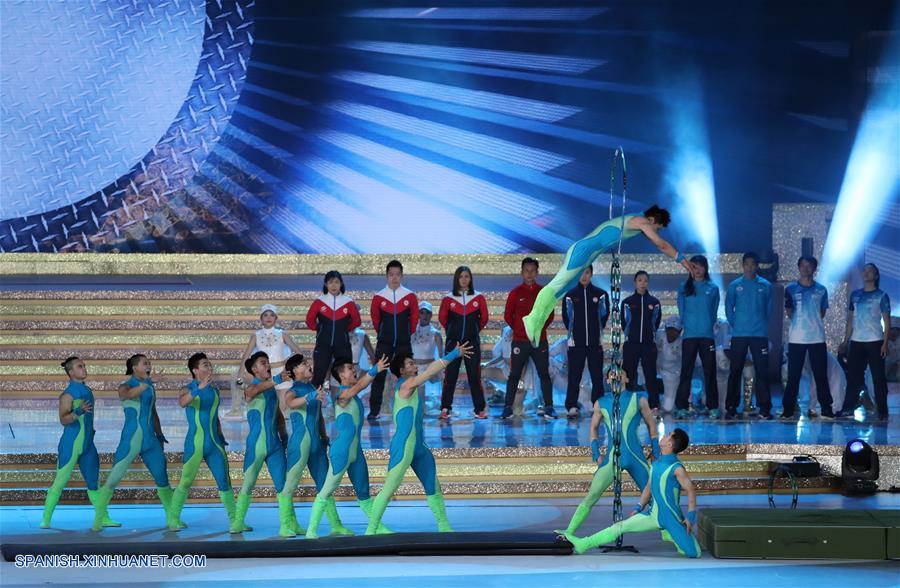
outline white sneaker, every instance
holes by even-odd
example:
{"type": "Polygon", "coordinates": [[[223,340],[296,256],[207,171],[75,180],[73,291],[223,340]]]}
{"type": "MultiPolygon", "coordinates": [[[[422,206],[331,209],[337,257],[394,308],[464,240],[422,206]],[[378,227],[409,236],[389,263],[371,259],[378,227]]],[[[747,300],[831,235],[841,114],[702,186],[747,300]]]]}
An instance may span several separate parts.
{"type": "Polygon", "coordinates": [[[576,407],[571,407],[567,412],[567,417],[571,419],[576,419],[578,418],[580,413],[578,408],[576,407]]]}

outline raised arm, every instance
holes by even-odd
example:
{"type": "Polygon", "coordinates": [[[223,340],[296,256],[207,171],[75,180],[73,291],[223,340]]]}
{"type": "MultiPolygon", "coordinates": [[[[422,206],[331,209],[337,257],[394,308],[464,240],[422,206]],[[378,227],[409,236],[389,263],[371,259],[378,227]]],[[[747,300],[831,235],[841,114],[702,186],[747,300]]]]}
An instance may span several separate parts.
{"type": "Polygon", "coordinates": [[[385,370],[389,365],[389,361],[387,355],[383,355],[373,367],[359,378],[356,384],[341,392],[337,400],[344,407],[350,399],[367,387],[377,374],[385,370]]]}
{"type": "Polygon", "coordinates": [[[404,381],[400,388],[400,393],[401,397],[407,398],[411,396],[416,387],[427,381],[437,374],[448,364],[459,357],[468,358],[471,354],[471,344],[467,342],[461,344],[448,354],[428,365],[423,371],[413,378],[408,379],[404,381]]]}

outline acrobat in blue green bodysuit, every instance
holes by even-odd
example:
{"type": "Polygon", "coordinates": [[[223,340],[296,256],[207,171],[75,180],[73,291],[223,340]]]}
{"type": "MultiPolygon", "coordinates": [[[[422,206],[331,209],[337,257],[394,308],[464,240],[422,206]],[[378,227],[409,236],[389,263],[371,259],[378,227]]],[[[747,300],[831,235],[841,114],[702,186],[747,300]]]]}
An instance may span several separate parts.
{"type": "MultiPolygon", "coordinates": [[[[622,391],[620,397],[620,413],[622,419],[620,453],[620,468],[628,472],[639,489],[644,489],[650,476],[650,466],[647,461],[637,433],[639,425],[643,421],[641,410],[641,399],[646,400],[647,396],[645,392],[622,391]]],[[[612,455],[612,419],[614,398],[612,394],[606,394],[597,401],[603,417],[603,422],[606,433],[607,449],[603,460],[594,475],[588,494],[578,506],[566,530],[559,533],[574,533],[588,516],[592,508],[612,483],[614,475],[612,455]]],[[[592,443],[592,454],[595,464],[599,457],[599,440],[595,439],[592,443]]],[[[659,447],[657,438],[651,438],[654,458],[659,456],[659,447]]]]}
{"type": "Polygon", "coordinates": [[[613,542],[622,534],[660,530],[664,540],[673,542],[681,554],[693,558],[700,557],[701,550],[695,537],[688,532],[683,522],[685,518],[680,507],[680,497],[681,487],[675,475],[677,469],[683,467],[676,454],[664,454],[654,460],[650,474],[651,494],[652,500],[648,511],[640,512],[593,535],[585,538],[577,538],[570,534],[565,535],[574,546],[577,553],[583,553],[589,549],[613,542]]]}
{"type": "MultiPolygon", "coordinates": [[[[286,501],[290,515],[288,527],[295,535],[301,535],[306,533],[297,521],[293,505],[293,496],[298,486],[304,470],[308,467],[318,493],[322,490],[328,475],[328,457],[320,435],[321,403],[317,397],[317,391],[310,383],[295,381],[291,389],[297,398],[306,398],[306,406],[290,409],[291,434],[289,438],[287,450],[287,472],[284,490],[279,496],[279,501],[286,501]]],[[[329,495],[325,510],[331,529],[331,535],[353,535],[352,531],[343,526],[339,517],[334,497],[329,495]]]]}
{"type": "MultiPolygon", "coordinates": [[[[322,515],[345,473],[349,475],[361,508],[368,518],[372,511],[372,500],[370,496],[368,467],[360,442],[361,437],[363,404],[357,396],[353,396],[344,407],[339,402],[335,406],[335,434],[329,452],[330,462],[326,479],[318,493],[314,502],[306,535],[307,538],[318,538],[318,525],[322,515]]],[[[338,395],[345,390],[352,386],[339,386],[338,395]]]]}
{"type": "MultiPolygon", "coordinates": [[[[57,471],[53,482],[47,493],[40,528],[49,528],[53,513],[62,493],[72,474],[77,463],[88,490],[87,493],[90,501],[96,508],[98,497],[99,459],[94,442],[93,412],[86,412],[81,408],[84,403],[94,404],[94,398],[91,389],[82,382],[71,380],[62,394],[68,394],[73,398],[72,409],[77,418],[70,423],[64,426],[58,445],[57,471]]],[[[107,519],[102,526],[119,526],[116,522],[107,519]]]]}
{"type": "Polygon", "coordinates": [[[132,375],[124,384],[129,388],[145,386],[138,397],[122,400],[125,418],[119,444],[115,452],[113,465],[108,476],[100,490],[93,529],[98,531],[102,526],[102,521],[107,515],[107,507],[115,488],[125,475],[135,458],[139,455],[155,481],[158,495],[168,518],[173,491],[169,484],[164,453],[161,440],[157,436],[152,420],[156,397],[154,385],[150,379],[140,379],[132,375]]]}
{"type": "MultiPolygon", "coordinates": [[[[245,455],[243,467],[243,483],[237,499],[234,518],[230,529],[230,533],[239,533],[250,529],[243,523],[252,498],[252,492],[264,463],[267,467],[277,493],[281,493],[285,485],[286,473],[286,459],[284,446],[278,433],[276,422],[279,400],[274,386],[259,393],[248,403],[247,418],[249,429],[245,447],[245,455]]],[[[250,384],[254,386],[261,384],[263,380],[255,377],[250,384]]],[[[277,375],[272,379],[276,385],[282,383],[281,375],[277,375]]]]}
{"type": "Polygon", "coordinates": [[[598,226],[590,233],[570,246],[560,267],[554,278],[540,290],[530,313],[523,320],[526,332],[533,345],[538,347],[542,328],[557,302],[561,298],[576,285],[583,272],[602,253],[609,250],[619,242],[620,236],[624,240],[638,235],[641,231],[627,228],[622,231],[623,221],[626,228],[630,219],[641,215],[625,215],[611,219],[598,226]]]}
{"type": "Polygon", "coordinates": [[[176,530],[181,529],[180,514],[202,461],[206,462],[216,482],[221,500],[225,507],[229,523],[233,522],[235,507],[234,497],[230,477],[228,460],[218,418],[218,411],[220,396],[218,389],[210,383],[202,388],[197,380],[193,380],[187,387],[192,401],[184,408],[189,428],[185,439],[182,474],[178,485],[174,490],[168,523],[169,529],[176,530]]]}
{"type": "MultiPolygon", "coordinates": [[[[378,526],[389,502],[398,488],[410,466],[423,486],[428,504],[438,523],[439,531],[446,532],[453,531],[447,518],[440,484],[436,472],[436,463],[430,449],[425,442],[423,422],[424,409],[422,396],[415,390],[407,397],[403,397],[400,392],[402,384],[407,378],[399,378],[396,383],[393,407],[393,416],[395,424],[395,431],[390,444],[390,456],[387,474],[383,487],[376,498],[366,533],[368,535],[379,533],[378,526]]],[[[442,359],[449,364],[460,356],[458,346],[442,359]]]]}

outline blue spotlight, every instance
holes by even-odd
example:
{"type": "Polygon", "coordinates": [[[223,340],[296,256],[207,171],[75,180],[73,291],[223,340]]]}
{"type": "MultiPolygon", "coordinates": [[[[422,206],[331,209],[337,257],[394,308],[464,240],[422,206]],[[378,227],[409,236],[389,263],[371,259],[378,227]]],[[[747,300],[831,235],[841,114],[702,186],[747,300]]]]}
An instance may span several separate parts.
{"type": "Polygon", "coordinates": [[[830,284],[840,280],[860,253],[878,224],[881,211],[897,197],[900,186],[900,163],[897,158],[900,150],[900,80],[896,75],[896,65],[900,56],[900,44],[895,40],[886,47],[879,70],[893,73],[874,89],[860,123],[846,169],[832,223],[829,230],[824,249],[821,276],[822,283],[830,284]]]}
{"type": "Polygon", "coordinates": [[[704,103],[702,87],[696,75],[687,75],[683,80],[671,85],[671,100],[668,105],[668,126],[675,152],[667,165],[665,179],[669,190],[675,194],[674,215],[682,238],[688,243],[697,243],[710,258],[710,273],[721,292],[724,300],[724,288],[718,269],[719,240],[713,170],[704,113],[704,103]]]}

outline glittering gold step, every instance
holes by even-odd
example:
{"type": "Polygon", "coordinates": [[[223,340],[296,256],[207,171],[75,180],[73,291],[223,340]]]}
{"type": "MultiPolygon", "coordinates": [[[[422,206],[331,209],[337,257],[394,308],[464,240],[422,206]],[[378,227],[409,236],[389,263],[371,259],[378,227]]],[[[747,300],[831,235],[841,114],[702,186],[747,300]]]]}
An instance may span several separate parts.
{"type": "MultiPolygon", "coordinates": [[[[579,480],[590,479],[596,470],[596,465],[588,461],[548,463],[516,463],[512,459],[505,463],[463,463],[443,462],[439,464],[441,480],[485,481],[490,480],[521,481],[546,479],[563,480],[579,480]]],[[[711,476],[720,478],[768,476],[770,466],[768,461],[732,461],[717,460],[685,462],[685,468],[697,479],[704,479],[711,476]]],[[[50,486],[56,471],[49,469],[0,469],[0,488],[10,488],[24,486],[50,486]]],[[[123,479],[130,485],[153,485],[153,478],[145,468],[128,470],[123,479]]],[[[380,481],[385,478],[388,464],[372,462],[369,466],[369,480],[380,481]]],[[[232,463],[230,467],[230,476],[233,484],[239,485],[244,481],[241,463],[232,463]]],[[[215,482],[210,470],[202,467],[198,472],[195,486],[215,482]]],[[[169,480],[175,481],[181,477],[181,468],[169,466],[168,471],[169,480]]],[[[83,487],[83,481],[79,473],[74,473],[71,480],[72,487],[83,487]]],[[[260,484],[272,484],[271,480],[265,468],[258,478],[260,484]]],[[[416,478],[413,471],[408,471],[404,480],[413,482],[416,478]]],[[[100,480],[104,480],[109,470],[101,470],[100,480]]]]}
{"type": "MultiPolygon", "coordinates": [[[[149,348],[170,348],[179,347],[202,348],[217,348],[236,347],[242,350],[249,338],[249,333],[212,329],[199,333],[186,333],[179,331],[153,330],[148,329],[137,331],[111,330],[87,332],[76,332],[57,330],[29,331],[25,333],[14,330],[0,330],[0,346],[10,346],[20,348],[66,348],[100,346],[145,346],[149,348]]],[[[315,334],[308,331],[298,331],[290,334],[298,345],[312,348],[315,343],[315,334]]],[[[492,345],[499,338],[498,334],[483,334],[482,339],[483,345],[492,345]]]]}
{"type": "MultiPolygon", "coordinates": [[[[483,482],[471,481],[459,482],[442,480],[442,493],[449,499],[484,498],[501,499],[506,498],[581,497],[588,491],[591,481],[489,481],[483,482]]],[[[768,477],[750,479],[732,478],[701,479],[694,482],[699,494],[744,493],[759,493],[768,490],[768,477]]],[[[15,489],[0,489],[0,503],[7,505],[42,504],[46,496],[46,488],[19,488],[15,489]]],[[[159,500],[154,487],[117,487],[112,503],[142,503],[158,504],[159,500]]],[[[797,479],[799,493],[817,493],[838,491],[841,479],[831,476],[797,479]]],[[[196,487],[190,493],[191,502],[219,502],[218,489],[214,486],[196,487]]],[[[399,499],[420,499],[424,494],[424,490],[419,482],[403,482],[394,496],[399,499]]],[[[88,501],[85,490],[80,488],[65,488],[60,502],[66,504],[84,504],[88,501]]],[[[254,502],[275,502],[277,496],[272,485],[258,485],[253,492],[254,502]]],[[[315,486],[301,485],[295,494],[295,501],[311,501],[315,494],[315,486]]],[[[349,484],[341,484],[334,493],[338,500],[355,500],[354,488],[349,484]]],[[[774,485],[776,494],[787,494],[791,492],[790,483],[784,478],[777,478],[774,485]]],[[[637,496],[638,492],[629,479],[623,482],[623,496],[637,496]]],[[[382,483],[370,483],[370,492],[374,497],[381,489],[382,483]]]]}

